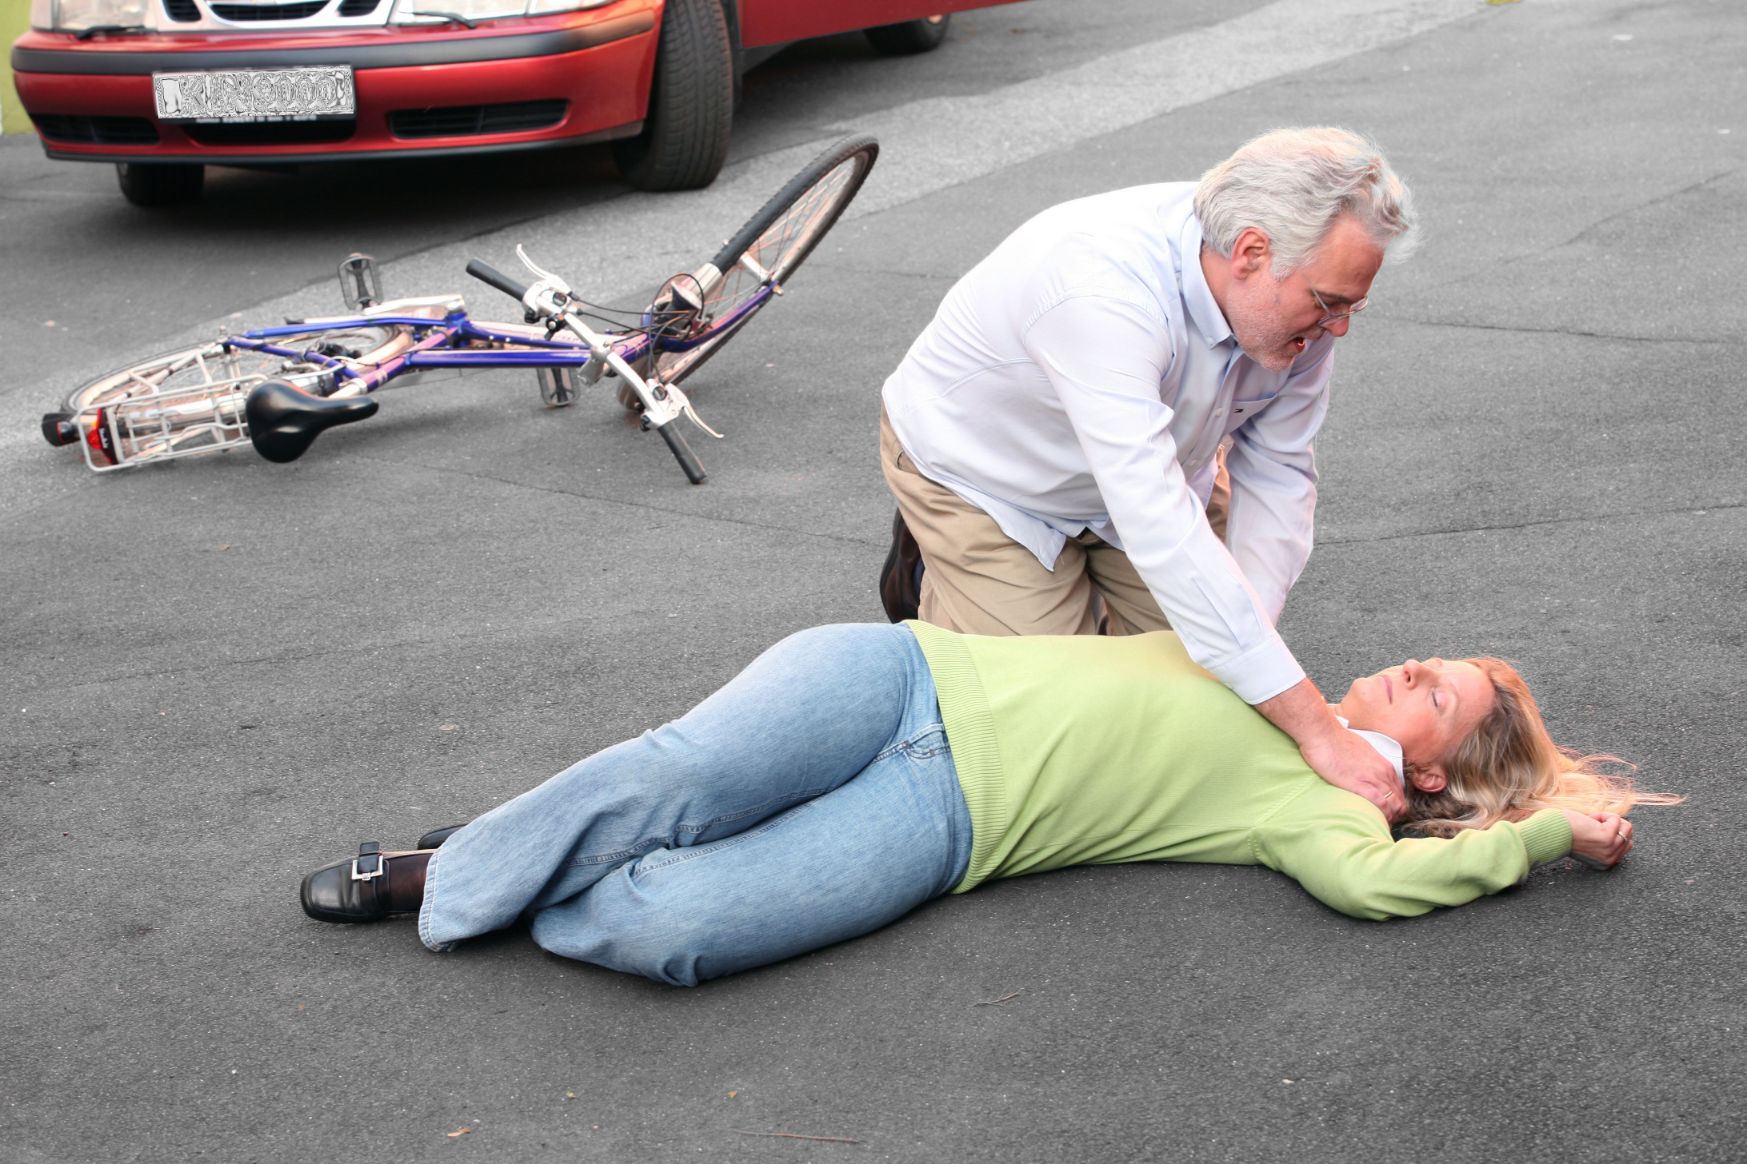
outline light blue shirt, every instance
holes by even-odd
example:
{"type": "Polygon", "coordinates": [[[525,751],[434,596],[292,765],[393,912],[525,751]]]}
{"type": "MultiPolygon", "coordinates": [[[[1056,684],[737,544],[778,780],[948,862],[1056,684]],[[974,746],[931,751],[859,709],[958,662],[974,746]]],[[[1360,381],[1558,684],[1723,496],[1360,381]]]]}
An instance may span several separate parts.
{"type": "Polygon", "coordinates": [[[1134,187],[1055,206],[1025,223],[954,286],[883,388],[884,401],[894,432],[919,471],[984,511],[1051,570],[1066,540],[1088,530],[1125,551],[1196,661],[1252,705],[1282,693],[1305,675],[1273,626],[1312,546],[1316,482],[1312,440],[1327,410],[1333,336],[1321,336],[1284,372],[1269,371],[1244,356],[1207,284],[1200,264],[1201,228],[1192,211],[1193,182],[1134,187]],[[1232,497],[1225,543],[1204,520],[1218,446],[1229,434],[1232,497]]]}

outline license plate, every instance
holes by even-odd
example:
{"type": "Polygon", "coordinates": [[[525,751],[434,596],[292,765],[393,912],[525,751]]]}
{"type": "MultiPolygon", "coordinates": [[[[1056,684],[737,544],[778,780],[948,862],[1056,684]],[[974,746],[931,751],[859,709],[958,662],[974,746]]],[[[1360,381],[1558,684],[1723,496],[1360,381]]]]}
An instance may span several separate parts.
{"type": "Polygon", "coordinates": [[[356,112],[352,70],[348,65],[282,69],[153,73],[153,81],[158,119],[165,121],[223,120],[227,121],[305,120],[350,117],[356,112]]]}

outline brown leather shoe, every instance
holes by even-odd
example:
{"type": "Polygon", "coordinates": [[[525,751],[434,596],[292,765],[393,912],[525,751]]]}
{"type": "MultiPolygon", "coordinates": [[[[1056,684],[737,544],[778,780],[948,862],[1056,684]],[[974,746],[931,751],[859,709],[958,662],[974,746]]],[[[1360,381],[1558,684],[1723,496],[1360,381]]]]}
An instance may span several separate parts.
{"type": "Polygon", "coordinates": [[[885,612],[892,623],[919,618],[920,583],[923,567],[921,550],[899,512],[894,514],[892,545],[880,575],[880,595],[885,612]]]}

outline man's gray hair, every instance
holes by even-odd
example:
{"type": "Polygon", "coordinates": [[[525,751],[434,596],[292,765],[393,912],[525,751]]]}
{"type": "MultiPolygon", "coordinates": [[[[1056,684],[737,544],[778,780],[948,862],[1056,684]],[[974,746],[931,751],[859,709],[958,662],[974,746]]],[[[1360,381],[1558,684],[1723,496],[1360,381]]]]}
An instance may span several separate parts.
{"type": "Polygon", "coordinates": [[[1360,135],[1337,127],[1281,128],[1254,138],[1202,176],[1193,203],[1207,245],[1222,256],[1229,256],[1241,232],[1252,226],[1266,232],[1272,247],[1272,273],[1277,279],[1308,262],[1337,218],[1350,214],[1391,260],[1403,257],[1413,248],[1417,224],[1408,188],[1390,167],[1378,146],[1360,135]]]}

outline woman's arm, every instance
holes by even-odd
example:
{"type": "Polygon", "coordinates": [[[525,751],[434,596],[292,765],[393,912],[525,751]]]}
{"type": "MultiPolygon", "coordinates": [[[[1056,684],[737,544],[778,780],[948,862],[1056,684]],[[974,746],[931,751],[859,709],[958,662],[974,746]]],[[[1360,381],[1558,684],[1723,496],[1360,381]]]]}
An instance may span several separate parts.
{"type": "Polygon", "coordinates": [[[1326,905],[1351,916],[1373,920],[1420,915],[1439,907],[1457,906],[1524,881],[1532,865],[1569,854],[1573,847],[1573,824],[1561,810],[1543,810],[1520,822],[1499,822],[1486,829],[1468,830],[1452,838],[1393,839],[1380,815],[1355,797],[1328,790],[1341,798],[1335,802],[1319,788],[1300,800],[1322,803],[1289,805],[1270,823],[1255,831],[1258,861],[1292,877],[1326,905]]]}

